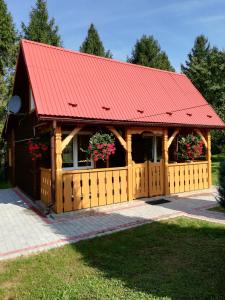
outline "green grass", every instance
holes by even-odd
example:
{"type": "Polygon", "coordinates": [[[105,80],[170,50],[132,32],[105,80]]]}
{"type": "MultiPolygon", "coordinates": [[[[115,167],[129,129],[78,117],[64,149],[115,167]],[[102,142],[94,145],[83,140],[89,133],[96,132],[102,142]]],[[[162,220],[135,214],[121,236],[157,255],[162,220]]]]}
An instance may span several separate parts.
{"type": "Polygon", "coordinates": [[[6,189],[11,187],[10,183],[6,181],[0,179],[0,189],[6,189]]]}
{"type": "Polygon", "coordinates": [[[213,185],[218,185],[218,181],[219,167],[221,162],[225,161],[225,155],[219,154],[217,155],[212,155],[212,179],[213,185]]]}
{"type": "Polygon", "coordinates": [[[224,208],[221,206],[217,206],[209,209],[211,211],[221,212],[225,214],[225,208],[224,208]]]}
{"type": "Polygon", "coordinates": [[[137,228],[69,245],[36,255],[9,261],[0,262],[0,299],[30,299],[56,300],[81,299],[155,299],[171,299],[175,300],[186,299],[224,299],[225,291],[225,226],[210,223],[186,218],[178,218],[172,220],[145,225],[137,228]]]}

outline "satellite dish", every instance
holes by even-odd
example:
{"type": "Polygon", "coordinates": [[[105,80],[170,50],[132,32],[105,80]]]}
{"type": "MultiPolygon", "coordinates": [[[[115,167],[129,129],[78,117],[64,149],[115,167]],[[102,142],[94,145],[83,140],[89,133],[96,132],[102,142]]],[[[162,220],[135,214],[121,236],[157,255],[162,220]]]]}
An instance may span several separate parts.
{"type": "Polygon", "coordinates": [[[22,104],[21,98],[17,95],[13,96],[12,97],[9,101],[7,109],[8,113],[11,113],[16,114],[20,111],[22,104]]]}

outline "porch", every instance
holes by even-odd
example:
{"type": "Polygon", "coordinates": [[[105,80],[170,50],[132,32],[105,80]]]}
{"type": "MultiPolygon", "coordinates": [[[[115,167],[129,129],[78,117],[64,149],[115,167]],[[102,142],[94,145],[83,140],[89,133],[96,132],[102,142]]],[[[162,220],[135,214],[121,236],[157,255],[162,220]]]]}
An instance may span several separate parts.
{"type": "MultiPolygon", "coordinates": [[[[169,160],[169,151],[170,147],[175,140],[180,130],[177,127],[172,130],[157,128],[129,128],[124,130],[124,134],[120,134],[116,128],[112,127],[107,127],[115,136],[125,151],[126,159],[126,165],[121,167],[113,167],[78,169],[69,169],[63,168],[62,154],[66,147],[82,128],[78,126],[74,129],[62,140],[62,126],[56,126],[54,139],[55,151],[55,155],[53,169],[41,168],[41,199],[45,204],[49,205],[54,197],[54,209],[57,213],[83,209],[125,202],[144,197],[149,197],[174,194],[209,188],[211,185],[211,159],[210,146],[211,140],[209,131],[202,131],[196,129],[197,134],[200,135],[204,143],[206,151],[206,159],[201,161],[180,163],[169,160]],[[132,136],[142,134],[147,133],[153,136],[160,136],[162,140],[162,154],[160,159],[146,160],[140,163],[134,161],[134,150],[132,147],[132,136]]],[[[152,150],[156,151],[155,145],[152,150]]]]}

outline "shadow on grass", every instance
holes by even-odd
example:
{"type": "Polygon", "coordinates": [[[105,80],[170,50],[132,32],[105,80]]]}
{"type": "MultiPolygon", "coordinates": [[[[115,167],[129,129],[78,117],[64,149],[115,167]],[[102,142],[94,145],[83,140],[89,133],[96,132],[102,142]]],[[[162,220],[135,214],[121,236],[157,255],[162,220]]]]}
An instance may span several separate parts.
{"type": "Polygon", "coordinates": [[[103,273],[106,279],[116,279],[123,282],[121,283],[129,289],[147,294],[152,297],[169,297],[169,299],[224,299],[225,273],[225,227],[200,221],[195,221],[185,218],[180,218],[178,223],[177,219],[166,222],[149,224],[130,230],[94,239],[90,241],[84,241],[70,246],[75,250],[80,252],[86,265],[97,269],[103,273]]]}

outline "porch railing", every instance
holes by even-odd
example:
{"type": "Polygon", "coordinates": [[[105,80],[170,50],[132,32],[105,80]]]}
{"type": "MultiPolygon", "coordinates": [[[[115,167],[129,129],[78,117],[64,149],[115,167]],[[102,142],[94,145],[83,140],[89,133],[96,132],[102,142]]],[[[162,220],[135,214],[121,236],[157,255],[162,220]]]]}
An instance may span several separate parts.
{"type": "Polygon", "coordinates": [[[203,161],[201,162],[179,163],[169,164],[168,167],[168,189],[170,194],[185,192],[189,192],[189,191],[205,189],[209,187],[208,176],[208,163],[207,161],[203,161]]]}
{"type": "Polygon", "coordinates": [[[63,171],[62,178],[63,176],[63,211],[79,210],[78,209],[95,207],[117,203],[123,202],[127,201],[127,167],[123,167],[121,168],[111,168],[84,170],[63,171]]]}
{"type": "MultiPolygon", "coordinates": [[[[70,170],[62,172],[62,208],[63,212],[95,207],[128,201],[128,167],[120,167],[118,168],[90,169],[86,170],[70,170]]],[[[168,164],[168,172],[165,173],[163,160],[157,163],[146,162],[142,164],[132,164],[132,187],[133,199],[138,198],[162,195],[166,193],[171,194],[204,189],[209,187],[209,173],[208,166],[208,161],[184,163],[172,163],[168,164]],[[168,174],[167,178],[164,174],[168,174]]],[[[41,200],[48,204],[51,200],[51,170],[47,169],[41,169],[41,200]]]]}
{"type": "Polygon", "coordinates": [[[51,201],[51,169],[40,168],[41,174],[40,186],[41,192],[41,199],[44,203],[49,204],[51,201]]]}

